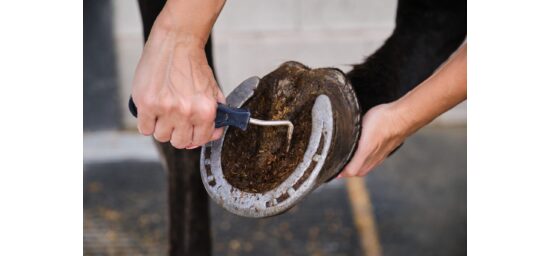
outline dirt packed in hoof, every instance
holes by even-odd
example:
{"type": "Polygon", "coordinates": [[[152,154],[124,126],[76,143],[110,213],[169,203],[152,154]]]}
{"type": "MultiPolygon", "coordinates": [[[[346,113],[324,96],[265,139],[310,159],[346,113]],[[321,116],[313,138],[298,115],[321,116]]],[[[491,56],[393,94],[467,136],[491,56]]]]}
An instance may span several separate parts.
{"type": "Polygon", "coordinates": [[[307,75],[308,70],[301,64],[291,62],[282,66],[262,79],[252,98],[242,106],[249,109],[253,118],[264,120],[290,120],[294,125],[294,131],[290,145],[290,150],[286,153],[287,141],[287,126],[278,126],[272,127],[258,126],[250,124],[245,132],[231,126],[225,136],[222,152],[222,167],[225,178],[232,186],[244,191],[258,193],[266,192],[276,187],[288,178],[302,160],[309,141],[311,130],[311,113],[316,97],[321,94],[321,87],[313,75],[307,75]]]}

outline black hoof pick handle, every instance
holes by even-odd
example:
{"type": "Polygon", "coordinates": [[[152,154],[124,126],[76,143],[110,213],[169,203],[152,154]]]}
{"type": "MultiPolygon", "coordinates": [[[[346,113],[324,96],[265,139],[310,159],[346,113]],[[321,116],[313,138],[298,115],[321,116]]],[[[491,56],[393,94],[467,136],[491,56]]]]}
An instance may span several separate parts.
{"type": "MultiPolygon", "coordinates": [[[[287,133],[288,141],[291,138],[293,130],[293,124],[289,121],[284,120],[278,121],[265,121],[252,118],[249,110],[242,108],[236,108],[220,103],[218,103],[216,114],[215,123],[215,127],[218,128],[228,126],[232,126],[240,129],[244,131],[247,129],[249,123],[262,126],[272,126],[285,125],[289,127],[287,133]]],[[[138,114],[138,111],[132,97],[130,97],[128,105],[130,111],[133,116],[137,118],[138,114]]]]}

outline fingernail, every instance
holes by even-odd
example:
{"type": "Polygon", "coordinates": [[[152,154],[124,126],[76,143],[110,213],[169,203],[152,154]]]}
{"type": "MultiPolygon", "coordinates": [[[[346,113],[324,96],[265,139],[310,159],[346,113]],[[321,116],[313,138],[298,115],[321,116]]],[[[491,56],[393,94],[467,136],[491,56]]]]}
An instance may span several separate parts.
{"type": "Polygon", "coordinates": [[[190,146],[192,147],[187,147],[187,149],[194,149],[200,147],[198,146],[190,146]]]}

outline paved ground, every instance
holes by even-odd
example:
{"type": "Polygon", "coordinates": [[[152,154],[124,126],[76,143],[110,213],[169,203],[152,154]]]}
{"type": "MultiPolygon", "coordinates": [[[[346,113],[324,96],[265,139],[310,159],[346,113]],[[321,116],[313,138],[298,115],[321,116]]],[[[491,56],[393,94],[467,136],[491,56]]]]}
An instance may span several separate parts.
{"type": "Polygon", "coordinates": [[[375,212],[380,238],[385,255],[466,255],[466,129],[431,129],[423,131],[410,139],[406,143],[396,155],[368,177],[367,182],[375,212]]]}
{"type": "MultiPolygon", "coordinates": [[[[431,128],[423,130],[413,137],[387,162],[364,180],[371,200],[381,249],[384,255],[466,255],[466,128],[431,128]]],[[[158,255],[166,252],[166,198],[164,174],[160,164],[149,159],[145,161],[125,160],[102,162],[97,161],[98,157],[92,157],[84,164],[84,249],[86,255],[158,255]]],[[[260,220],[238,217],[211,203],[214,255],[364,255],[365,250],[361,243],[365,238],[352,210],[356,200],[349,200],[348,191],[349,187],[344,180],[335,180],[311,194],[296,207],[282,215],[260,220]]]]}

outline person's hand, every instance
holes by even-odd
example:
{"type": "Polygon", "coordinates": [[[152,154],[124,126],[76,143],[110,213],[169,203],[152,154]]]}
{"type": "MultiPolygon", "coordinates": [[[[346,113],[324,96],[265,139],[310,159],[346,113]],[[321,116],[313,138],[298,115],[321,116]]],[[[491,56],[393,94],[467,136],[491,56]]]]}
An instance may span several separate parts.
{"type": "Polygon", "coordinates": [[[177,31],[172,31],[156,23],[145,46],[134,76],[132,96],[139,111],[138,120],[138,131],[144,135],[153,135],[158,142],[169,142],[175,147],[181,149],[185,148],[190,149],[195,148],[213,140],[220,138],[223,130],[221,128],[215,129],[214,124],[217,102],[225,103],[225,99],[215,80],[212,70],[208,64],[204,50],[204,42],[195,43],[194,38],[186,38],[182,40],[177,31]]]}
{"type": "Polygon", "coordinates": [[[338,177],[344,177],[363,176],[377,166],[409,136],[432,121],[438,116],[465,100],[467,95],[467,77],[466,73],[467,51],[467,45],[465,42],[435,73],[412,90],[402,97],[393,102],[376,106],[369,110],[362,119],[362,128],[361,135],[356,152],[350,161],[338,177]]]}
{"type": "Polygon", "coordinates": [[[362,123],[362,130],[355,154],[338,177],[345,177],[364,176],[384,161],[388,155],[402,143],[406,137],[406,127],[403,120],[396,111],[393,110],[392,103],[375,106],[371,109],[363,116],[362,123]]]}

